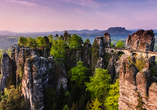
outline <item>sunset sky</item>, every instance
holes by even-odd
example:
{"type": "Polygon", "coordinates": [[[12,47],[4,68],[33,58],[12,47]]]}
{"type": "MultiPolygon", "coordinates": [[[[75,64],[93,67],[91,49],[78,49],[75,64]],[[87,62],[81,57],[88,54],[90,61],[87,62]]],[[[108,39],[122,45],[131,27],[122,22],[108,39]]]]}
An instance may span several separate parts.
{"type": "Polygon", "coordinates": [[[74,29],[78,30],[85,29],[89,29],[91,30],[96,29],[105,30],[110,27],[126,27],[126,29],[157,29],[157,0],[0,0],[0,30],[6,30],[16,32],[32,32],[55,31],[70,30],[74,29]]]}

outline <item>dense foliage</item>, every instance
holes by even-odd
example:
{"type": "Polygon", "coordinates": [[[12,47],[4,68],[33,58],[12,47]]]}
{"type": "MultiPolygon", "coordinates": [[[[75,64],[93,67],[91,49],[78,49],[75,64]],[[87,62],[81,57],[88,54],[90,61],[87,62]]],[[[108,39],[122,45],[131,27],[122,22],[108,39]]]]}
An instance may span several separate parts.
{"type": "MultiPolygon", "coordinates": [[[[106,69],[99,68],[95,69],[95,66],[99,57],[99,47],[97,41],[95,40],[92,46],[88,51],[88,57],[91,58],[91,67],[87,67],[88,59],[82,58],[84,53],[80,53],[80,55],[77,55],[77,52],[81,52],[85,50],[85,45],[90,43],[89,39],[87,39],[83,42],[82,38],[76,34],[72,35],[65,31],[63,35],[55,35],[55,37],[52,35],[42,37],[40,36],[36,38],[30,38],[20,37],[18,42],[20,46],[29,47],[42,54],[37,55],[41,57],[44,53],[48,53],[47,56],[51,55],[54,57],[55,65],[55,71],[50,68],[50,72],[54,71],[57,78],[61,73],[61,69],[65,64],[65,69],[68,76],[68,80],[67,85],[68,83],[67,91],[64,91],[62,83],[58,92],[50,86],[44,91],[44,96],[45,110],[100,110],[104,109],[111,110],[115,110],[118,108],[119,86],[118,79],[115,84],[110,84],[111,80],[110,75],[106,69]],[[79,57],[84,61],[79,61],[79,57]]],[[[2,107],[5,109],[9,109],[11,108],[20,110],[23,109],[25,110],[26,105],[20,95],[21,91],[13,86],[12,85],[9,89],[5,89],[4,94],[1,95],[0,107],[2,107]],[[17,95],[17,97],[13,96],[13,93],[17,95]]],[[[108,63],[111,56],[109,54],[105,53],[103,57],[104,59],[105,68],[107,68],[108,63]]],[[[22,66],[19,66],[18,70],[20,79],[22,79],[23,73],[22,66]]],[[[118,49],[124,47],[124,42],[117,42],[118,49]]]]}
{"type": "Polygon", "coordinates": [[[78,63],[77,61],[77,66],[72,68],[69,72],[69,76],[71,77],[71,81],[75,81],[78,86],[84,85],[85,80],[87,75],[86,75],[89,69],[85,67],[84,68],[83,62],[79,61],[78,63]]]}
{"type": "Polygon", "coordinates": [[[110,75],[109,75],[107,70],[101,68],[97,68],[95,71],[95,74],[92,76],[90,76],[90,82],[86,82],[87,90],[90,91],[93,98],[98,98],[99,101],[103,102],[103,101],[108,93],[110,82],[110,75]]]}
{"type": "Polygon", "coordinates": [[[0,110],[29,110],[27,107],[27,106],[23,98],[21,98],[21,91],[20,89],[22,88],[18,87],[14,88],[16,87],[12,85],[11,87],[10,85],[10,89],[6,89],[5,87],[4,94],[1,94],[1,95],[0,110]]]}
{"type": "Polygon", "coordinates": [[[118,41],[116,47],[119,48],[124,48],[124,42],[122,41],[118,41]]]}

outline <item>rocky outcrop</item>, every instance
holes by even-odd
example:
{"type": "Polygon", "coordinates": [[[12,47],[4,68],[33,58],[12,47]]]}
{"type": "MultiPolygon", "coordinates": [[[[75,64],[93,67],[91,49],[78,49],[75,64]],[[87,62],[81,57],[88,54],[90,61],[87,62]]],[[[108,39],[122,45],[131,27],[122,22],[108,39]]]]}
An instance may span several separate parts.
{"type": "Polygon", "coordinates": [[[84,62],[84,66],[89,68],[91,64],[91,44],[87,43],[84,44],[83,52],[81,53],[83,53],[82,60],[84,62]]]}
{"type": "Polygon", "coordinates": [[[112,84],[115,76],[115,72],[114,59],[112,58],[110,58],[108,66],[108,70],[110,75],[111,75],[111,82],[112,84]]]}
{"type": "Polygon", "coordinates": [[[15,76],[16,66],[15,68],[15,63],[12,59],[11,60],[9,56],[5,51],[2,56],[1,69],[2,78],[1,81],[1,90],[4,90],[4,88],[9,88],[11,84],[12,85],[15,85],[15,80],[16,82],[15,76]]]}
{"type": "Polygon", "coordinates": [[[119,103],[119,110],[125,110],[123,109],[131,110],[133,110],[131,109],[135,110],[138,103],[138,96],[136,82],[136,75],[138,71],[138,70],[135,69],[133,65],[126,60],[125,60],[121,63],[119,73],[119,81],[120,85],[119,90],[120,95],[118,103],[119,103]]]}
{"type": "Polygon", "coordinates": [[[151,72],[149,69],[149,61],[147,58],[146,61],[145,68],[139,72],[138,71],[136,67],[128,61],[128,57],[121,62],[119,69],[119,75],[120,91],[120,95],[118,103],[119,103],[119,110],[125,110],[123,109],[132,110],[137,110],[142,109],[153,110],[151,109],[155,110],[157,109],[156,102],[155,103],[157,96],[156,98],[157,94],[157,78],[153,77],[151,72]]]}
{"type": "MultiPolygon", "coordinates": [[[[25,98],[29,104],[30,108],[34,110],[35,109],[39,110],[43,110],[44,108],[44,93],[43,91],[47,89],[47,86],[50,86],[56,88],[58,91],[58,87],[60,87],[60,83],[59,82],[62,82],[63,86],[63,87],[66,91],[67,85],[67,77],[64,77],[60,75],[59,74],[58,81],[52,80],[54,76],[55,76],[53,71],[54,67],[54,62],[53,57],[46,58],[42,57],[38,57],[37,55],[32,55],[31,58],[27,58],[24,66],[24,74],[22,78],[22,92],[25,98]],[[52,83],[49,83],[50,82],[52,83]]],[[[66,75],[65,69],[64,67],[60,69],[64,69],[64,74],[66,75]]]]}
{"type": "Polygon", "coordinates": [[[102,57],[99,57],[99,58],[95,67],[95,69],[98,68],[103,68],[104,70],[104,61],[102,57]]]}
{"type": "Polygon", "coordinates": [[[106,32],[103,37],[103,47],[110,47],[111,41],[110,34],[109,34],[106,32]]]}
{"type": "Polygon", "coordinates": [[[129,57],[125,54],[123,54],[118,61],[114,64],[115,68],[115,74],[117,77],[115,78],[118,78],[120,67],[121,63],[129,57]]]}
{"type": "Polygon", "coordinates": [[[129,35],[126,41],[126,48],[129,49],[137,50],[142,51],[153,51],[154,47],[154,44],[155,40],[153,30],[143,31],[145,30],[141,30],[137,31],[138,32],[132,34],[132,36],[129,35]]]}
{"type": "Polygon", "coordinates": [[[104,52],[103,48],[106,47],[110,47],[111,42],[110,35],[107,33],[105,33],[103,37],[95,37],[96,42],[97,41],[99,48],[99,55],[101,58],[104,54],[104,52]]]}
{"type": "Polygon", "coordinates": [[[95,38],[98,44],[99,50],[99,57],[101,57],[103,53],[103,44],[102,37],[97,37],[95,38]]]}
{"type": "MultiPolygon", "coordinates": [[[[61,67],[57,67],[55,65],[54,58],[51,56],[47,58],[39,56],[36,55],[36,52],[29,48],[25,48],[21,47],[20,48],[16,45],[15,44],[12,48],[11,58],[9,57],[7,53],[5,53],[3,54],[2,63],[2,69],[1,69],[3,76],[2,75],[1,88],[2,90],[9,87],[9,85],[15,85],[21,83],[22,85],[21,87],[22,93],[24,97],[27,102],[29,107],[33,110],[44,110],[44,97],[45,99],[44,92],[48,87],[48,86],[52,88],[57,91],[59,91],[61,85],[61,83],[65,92],[67,89],[67,77],[65,68],[64,63],[63,63],[61,67]],[[60,71],[57,74],[56,68],[60,71]],[[17,71],[16,69],[17,67],[17,71]]],[[[78,60],[81,60],[81,54],[82,53],[78,52],[78,60]]]]}

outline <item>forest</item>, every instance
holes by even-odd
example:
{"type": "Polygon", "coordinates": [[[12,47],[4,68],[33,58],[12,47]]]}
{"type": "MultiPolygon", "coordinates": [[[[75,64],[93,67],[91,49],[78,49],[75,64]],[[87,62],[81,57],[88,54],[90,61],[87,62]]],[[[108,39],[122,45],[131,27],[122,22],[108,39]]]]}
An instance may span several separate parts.
{"type": "MultiPolygon", "coordinates": [[[[81,37],[75,34],[71,35],[66,30],[63,35],[60,36],[56,35],[55,37],[52,35],[42,37],[40,36],[36,38],[30,38],[20,37],[18,41],[18,46],[21,47],[44,50],[47,52],[49,52],[47,57],[52,56],[54,57],[55,65],[55,73],[60,74],[60,68],[62,63],[66,64],[65,65],[66,73],[68,77],[67,88],[65,92],[61,84],[59,92],[53,88],[49,87],[44,92],[44,101],[45,105],[44,110],[118,110],[119,87],[119,80],[117,77],[112,83],[110,74],[108,72],[108,65],[111,55],[106,53],[103,57],[105,64],[104,69],[100,68],[95,68],[96,63],[99,58],[99,50],[98,45],[95,40],[93,44],[90,48],[87,56],[92,58],[91,65],[87,65],[87,59],[84,59],[84,61],[79,61],[75,64],[76,58],[76,52],[85,50],[83,46],[87,44],[91,46],[89,39],[83,41],[81,37]]],[[[6,88],[0,95],[0,109],[5,110],[28,110],[27,106],[27,102],[21,97],[21,84],[15,86],[10,84],[10,87],[6,88]]],[[[120,48],[124,48],[124,41],[118,41],[116,45],[111,43],[111,47],[120,48]]],[[[21,77],[24,75],[21,71],[21,77]]],[[[141,66],[141,63],[138,64],[141,66]]],[[[39,56],[42,54],[38,54],[39,56]]]]}

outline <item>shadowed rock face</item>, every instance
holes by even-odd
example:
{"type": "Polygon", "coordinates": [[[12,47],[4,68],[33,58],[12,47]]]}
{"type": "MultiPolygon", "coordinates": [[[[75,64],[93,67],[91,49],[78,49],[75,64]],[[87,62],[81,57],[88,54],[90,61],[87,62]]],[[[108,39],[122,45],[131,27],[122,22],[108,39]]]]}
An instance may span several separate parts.
{"type": "Polygon", "coordinates": [[[102,57],[104,53],[103,48],[108,47],[110,47],[111,41],[110,35],[107,33],[105,33],[103,37],[95,37],[96,40],[98,44],[99,48],[99,56],[102,57]]]}
{"type": "Polygon", "coordinates": [[[126,41],[126,48],[129,49],[137,50],[142,51],[153,51],[154,47],[155,37],[154,39],[154,34],[152,30],[144,31],[145,30],[141,30],[137,31],[138,32],[132,34],[132,36],[129,35],[126,41]]]}
{"type": "Polygon", "coordinates": [[[100,68],[104,69],[104,61],[102,57],[99,57],[99,58],[95,67],[96,70],[96,68],[100,68]]]}
{"type": "Polygon", "coordinates": [[[15,79],[16,81],[15,76],[15,72],[16,70],[14,66],[14,61],[10,59],[10,58],[6,52],[4,52],[2,57],[1,68],[2,79],[1,80],[1,90],[5,90],[3,89],[6,88],[10,87],[10,85],[15,84],[15,79]]]}
{"type": "Polygon", "coordinates": [[[111,75],[111,82],[112,84],[115,76],[115,72],[114,59],[112,58],[110,58],[108,66],[108,70],[110,75],[111,75]]]}

